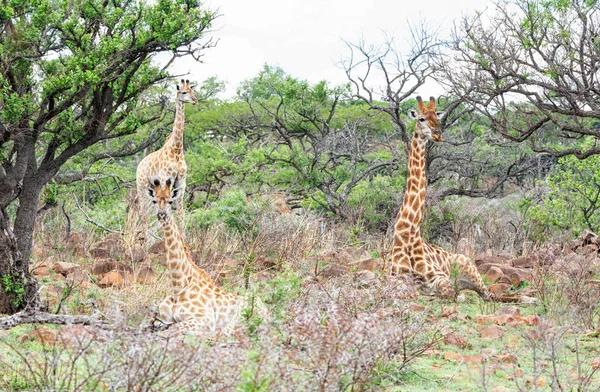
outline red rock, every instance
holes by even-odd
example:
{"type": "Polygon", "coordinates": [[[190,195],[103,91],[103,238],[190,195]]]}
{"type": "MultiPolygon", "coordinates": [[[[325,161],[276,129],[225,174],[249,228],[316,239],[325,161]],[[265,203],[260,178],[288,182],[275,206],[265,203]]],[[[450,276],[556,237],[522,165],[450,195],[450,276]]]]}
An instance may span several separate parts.
{"type": "Polygon", "coordinates": [[[408,309],[409,311],[416,312],[424,311],[425,309],[425,307],[419,304],[412,304],[408,309]]]}
{"type": "Polygon", "coordinates": [[[124,284],[125,280],[121,274],[116,271],[112,271],[108,273],[98,282],[98,286],[102,288],[105,288],[113,286],[121,286],[124,284]]]}
{"type": "Polygon", "coordinates": [[[64,262],[56,262],[52,267],[53,270],[58,273],[64,276],[66,276],[71,273],[81,268],[79,264],[64,262]]]}
{"type": "Polygon", "coordinates": [[[164,240],[160,240],[162,241],[155,242],[150,248],[148,252],[150,254],[164,254],[166,251],[165,244],[164,240]]]}
{"type": "Polygon", "coordinates": [[[53,345],[56,341],[56,331],[48,329],[47,327],[43,327],[36,329],[31,332],[27,334],[21,335],[17,340],[22,343],[28,340],[34,340],[39,342],[43,345],[53,345]]]}
{"type": "Polygon", "coordinates": [[[511,265],[516,268],[535,268],[538,264],[538,257],[534,255],[535,256],[524,257],[518,258],[511,260],[511,265]]]}
{"type": "Polygon", "coordinates": [[[141,245],[137,244],[132,245],[127,251],[127,255],[130,260],[136,263],[138,263],[144,261],[146,257],[146,253],[144,249],[141,245]]]}
{"type": "Polygon", "coordinates": [[[591,361],[590,366],[593,368],[591,369],[596,369],[596,370],[600,369],[600,357],[597,357],[591,361]]]}
{"type": "Polygon", "coordinates": [[[139,270],[136,277],[136,282],[140,284],[152,284],[155,282],[157,275],[153,268],[149,265],[142,265],[139,270]]]}
{"type": "Polygon", "coordinates": [[[504,335],[505,331],[504,329],[499,327],[496,325],[490,325],[483,328],[480,333],[481,339],[486,340],[495,340],[500,338],[504,335]]]}
{"type": "Polygon", "coordinates": [[[466,338],[454,332],[451,332],[444,335],[444,343],[448,345],[452,345],[457,347],[461,349],[468,348],[466,347],[470,346],[466,338]]]}
{"type": "Polygon", "coordinates": [[[102,260],[99,260],[93,263],[91,271],[93,275],[101,276],[111,271],[115,270],[121,273],[128,272],[133,272],[133,268],[125,263],[119,262],[113,259],[106,259],[102,260]]]}
{"type": "Polygon", "coordinates": [[[490,281],[494,283],[500,280],[504,274],[502,270],[495,266],[491,266],[485,273],[486,278],[490,281]]]}
{"type": "Polygon", "coordinates": [[[323,268],[320,273],[321,276],[325,278],[333,277],[337,277],[345,275],[349,272],[349,267],[345,265],[333,264],[329,264],[323,268]]]}
{"type": "Polygon", "coordinates": [[[447,360],[452,360],[461,363],[477,363],[479,364],[483,362],[482,357],[480,356],[465,356],[461,354],[452,352],[445,352],[444,355],[444,359],[447,360]]]}
{"type": "Polygon", "coordinates": [[[512,354],[508,353],[506,354],[502,354],[492,355],[491,360],[495,362],[512,363],[517,363],[517,357],[512,354]]]}
{"type": "Polygon", "coordinates": [[[490,285],[488,288],[491,293],[496,294],[501,294],[505,293],[512,288],[512,284],[501,283],[497,283],[497,284],[490,285]]]}

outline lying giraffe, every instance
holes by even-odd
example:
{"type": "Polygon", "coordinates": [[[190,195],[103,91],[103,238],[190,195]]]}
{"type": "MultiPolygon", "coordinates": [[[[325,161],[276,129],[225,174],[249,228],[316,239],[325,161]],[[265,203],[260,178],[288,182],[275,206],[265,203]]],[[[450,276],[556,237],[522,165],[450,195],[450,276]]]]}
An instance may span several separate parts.
{"type": "Polygon", "coordinates": [[[454,298],[457,291],[468,289],[477,292],[485,301],[535,303],[537,299],[519,295],[494,295],[486,287],[474,263],[464,255],[453,254],[437,246],[428,243],[421,237],[420,228],[425,201],[427,183],[425,169],[425,155],[427,143],[431,140],[435,142],[442,141],[438,120],[444,116],[445,112],[436,112],[435,100],[432,96],[428,107],[424,104],[421,97],[417,97],[418,111],[410,110],[408,115],[416,121],[408,163],[409,170],[403,203],[396,219],[393,244],[391,270],[393,274],[401,275],[410,274],[415,275],[426,288],[432,289],[439,296],[445,298],[454,298]],[[451,281],[451,268],[455,268],[457,274],[455,283],[451,281]]]}
{"type": "Polygon", "coordinates": [[[165,243],[167,265],[171,284],[171,293],[161,303],[159,307],[159,320],[174,327],[175,334],[184,334],[188,333],[208,337],[216,333],[228,336],[241,325],[243,310],[252,312],[256,311],[263,320],[267,315],[266,310],[258,298],[239,296],[225,291],[215,285],[208,274],[193,262],[188,248],[178,227],[174,222],[171,213],[172,195],[168,188],[156,186],[153,195],[153,200],[158,208],[157,217],[162,226],[165,243]]]}
{"type": "Polygon", "coordinates": [[[159,188],[171,192],[173,197],[172,206],[178,213],[178,223],[182,226],[184,213],[183,202],[183,197],[185,193],[187,168],[184,155],[183,144],[183,136],[185,120],[184,103],[196,104],[198,102],[188,80],[181,80],[181,86],[177,85],[176,106],[176,113],[172,132],[167,138],[162,148],[144,157],[137,167],[136,177],[138,212],[142,229],[146,231],[147,218],[151,210],[155,189],[159,188]]]}

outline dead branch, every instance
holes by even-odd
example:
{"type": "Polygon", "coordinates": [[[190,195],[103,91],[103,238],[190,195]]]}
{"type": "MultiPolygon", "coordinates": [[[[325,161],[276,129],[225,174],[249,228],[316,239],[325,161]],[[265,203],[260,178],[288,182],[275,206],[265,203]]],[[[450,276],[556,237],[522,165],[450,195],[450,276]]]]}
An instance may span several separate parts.
{"type": "Polygon", "coordinates": [[[104,320],[99,319],[101,315],[98,311],[90,316],[80,315],[57,315],[28,308],[22,311],[6,317],[0,318],[0,330],[6,330],[22,324],[53,324],[66,325],[79,324],[95,326],[105,329],[112,329],[111,324],[104,320]]]}

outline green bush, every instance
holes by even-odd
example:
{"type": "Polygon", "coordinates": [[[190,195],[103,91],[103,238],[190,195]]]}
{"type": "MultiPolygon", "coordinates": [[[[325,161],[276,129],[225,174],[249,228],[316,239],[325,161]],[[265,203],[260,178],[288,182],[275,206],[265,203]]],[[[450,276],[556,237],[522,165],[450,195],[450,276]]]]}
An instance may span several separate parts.
{"type": "Polygon", "coordinates": [[[208,228],[216,224],[222,223],[228,230],[242,234],[250,231],[253,227],[257,217],[257,211],[251,204],[247,202],[246,194],[240,190],[229,190],[222,193],[219,199],[215,201],[206,209],[198,209],[192,212],[191,217],[191,224],[199,228],[204,229],[208,228]]]}

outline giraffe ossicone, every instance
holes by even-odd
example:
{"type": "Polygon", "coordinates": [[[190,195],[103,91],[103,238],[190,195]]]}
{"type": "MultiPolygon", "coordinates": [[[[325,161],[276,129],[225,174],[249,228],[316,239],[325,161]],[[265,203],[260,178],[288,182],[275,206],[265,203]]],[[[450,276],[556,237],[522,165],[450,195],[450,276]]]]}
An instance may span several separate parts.
{"type": "Polygon", "coordinates": [[[469,289],[476,292],[485,300],[504,302],[535,303],[537,299],[521,295],[494,295],[486,287],[474,263],[464,255],[453,254],[437,246],[430,244],[421,237],[420,227],[425,203],[427,183],[426,178],[426,148],[429,141],[439,142],[443,140],[439,124],[439,120],[444,116],[445,112],[436,112],[435,98],[431,97],[427,107],[421,97],[417,97],[418,109],[409,111],[409,116],[416,121],[408,162],[408,175],[403,202],[395,222],[391,266],[391,273],[398,275],[414,275],[425,288],[432,289],[435,294],[444,298],[454,298],[458,291],[469,289]]]}

